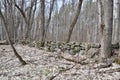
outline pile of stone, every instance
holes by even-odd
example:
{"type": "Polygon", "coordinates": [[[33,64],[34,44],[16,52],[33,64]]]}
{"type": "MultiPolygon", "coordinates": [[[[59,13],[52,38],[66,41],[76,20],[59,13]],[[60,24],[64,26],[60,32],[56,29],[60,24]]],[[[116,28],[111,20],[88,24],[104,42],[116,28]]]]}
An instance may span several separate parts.
{"type": "Polygon", "coordinates": [[[68,43],[64,42],[61,42],[57,41],[59,42],[49,41],[44,42],[42,41],[35,41],[29,44],[30,47],[35,47],[39,49],[45,50],[51,52],[59,52],[57,51],[67,52],[73,54],[79,53],[81,50],[87,51],[88,50],[91,48],[98,48],[101,46],[99,44],[95,44],[91,43],[93,44],[89,43],[84,43],[72,42],[68,43]]]}

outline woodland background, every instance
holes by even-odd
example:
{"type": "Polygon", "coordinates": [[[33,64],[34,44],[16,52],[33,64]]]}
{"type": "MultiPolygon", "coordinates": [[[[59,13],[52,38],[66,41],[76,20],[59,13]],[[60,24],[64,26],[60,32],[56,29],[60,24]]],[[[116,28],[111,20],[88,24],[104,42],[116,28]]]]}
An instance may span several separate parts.
{"type": "MultiPolygon", "coordinates": [[[[36,40],[40,40],[42,39],[42,35],[46,34],[46,40],[49,41],[49,40],[56,41],[66,41],[71,22],[72,22],[77,10],[78,0],[46,0],[44,1],[45,7],[43,11],[44,11],[44,20],[42,16],[41,18],[42,13],[40,0],[1,0],[0,3],[0,8],[5,17],[6,22],[7,22],[10,38],[14,41],[22,40],[25,39],[29,38],[31,41],[36,40]],[[42,22],[43,24],[44,27],[42,27],[42,22]],[[43,32],[44,30],[44,34],[43,32]]],[[[101,9],[100,5],[103,5],[102,0],[83,0],[82,8],[79,16],[75,26],[71,35],[71,41],[84,42],[100,42],[101,37],[100,34],[100,20],[101,14],[102,16],[100,9],[101,9]]],[[[115,42],[117,38],[115,37],[118,37],[119,39],[118,32],[119,28],[117,27],[118,21],[118,17],[117,12],[119,8],[116,6],[120,4],[119,3],[117,0],[114,0],[114,6],[113,27],[112,42],[115,42]]],[[[0,40],[4,40],[6,39],[6,35],[4,30],[2,26],[4,26],[4,23],[3,25],[2,20],[0,20],[0,40]]]]}

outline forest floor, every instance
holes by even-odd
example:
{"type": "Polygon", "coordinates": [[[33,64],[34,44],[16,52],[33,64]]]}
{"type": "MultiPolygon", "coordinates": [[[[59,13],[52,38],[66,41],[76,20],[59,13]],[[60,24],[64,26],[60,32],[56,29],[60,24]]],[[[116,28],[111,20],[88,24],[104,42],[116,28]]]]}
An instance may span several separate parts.
{"type": "Polygon", "coordinates": [[[54,52],[48,52],[41,50],[35,49],[37,48],[32,48],[27,46],[19,45],[15,45],[15,49],[16,48],[18,52],[27,63],[28,64],[23,66],[15,56],[10,46],[8,45],[1,45],[0,48],[0,80],[120,80],[120,66],[115,63],[112,63],[112,66],[104,68],[96,67],[101,63],[94,62],[94,60],[87,57],[88,56],[82,55],[71,55],[67,53],[63,53],[59,54],[54,52]]]}

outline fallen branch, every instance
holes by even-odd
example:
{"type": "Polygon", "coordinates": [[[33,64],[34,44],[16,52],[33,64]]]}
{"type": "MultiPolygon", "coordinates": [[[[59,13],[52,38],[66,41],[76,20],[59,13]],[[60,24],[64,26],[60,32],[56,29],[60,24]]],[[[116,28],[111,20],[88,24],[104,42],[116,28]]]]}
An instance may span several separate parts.
{"type": "Polygon", "coordinates": [[[86,59],[81,59],[81,61],[76,60],[72,59],[66,58],[60,54],[56,55],[58,56],[53,55],[49,55],[49,57],[53,57],[57,58],[64,59],[68,61],[73,62],[78,64],[85,65],[89,63],[84,61],[87,59],[85,58],[86,59]]]}
{"type": "Polygon", "coordinates": [[[0,43],[0,45],[9,45],[9,42],[6,40],[1,40],[0,43]]]}
{"type": "Polygon", "coordinates": [[[68,61],[76,63],[83,65],[89,64],[87,62],[83,62],[87,59],[84,59],[80,61],[78,61],[73,59],[65,58],[65,57],[61,55],[60,57],[68,61]]]}
{"type": "Polygon", "coordinates": [[[61,70],[55,75],[49,78],[51,79],[48,80],[52,80],[60,74],[69,70],[73,68],[75,65],[72,66],[72,67],[65,69],[61,70]]]}
{"type": "Polygon", "coordinates": [[[120,67],[115,68],[111,69],[110,69],[98,71],[98,73],[111,73],[116,72],[120,72],[120,67]]]}

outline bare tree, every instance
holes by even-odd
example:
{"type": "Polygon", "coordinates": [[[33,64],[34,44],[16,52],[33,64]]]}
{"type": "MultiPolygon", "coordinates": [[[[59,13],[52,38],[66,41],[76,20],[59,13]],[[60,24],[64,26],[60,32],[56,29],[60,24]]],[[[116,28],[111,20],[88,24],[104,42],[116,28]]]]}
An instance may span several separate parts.
{"type": "Polygon", "coordinates": [[[73,29],[76,23],[80,13],[83,0],[79,0],[78,7],[77,6],[77,11],[73,20],[70,26],[67,38],[66,42],[69,42],[72,34],[73,29]]]}
{"type": "Polygon", "coordinates": [[[25,35],[25,39],[29,39],[30,38],[30,34],[29,33],[31,32],[32,26],[34,19],[34,17],[36,9],[37,0],[31,0],[31,2],[30,6],[27,6],[29,7],[25,9],[28,9],[28,16],[26,13],[23,9],[24,8],[20,8],[19,5],[16,4],[16,1],[14,1],[15,6],[20,12],[23,17],[26,24],[26,28],[27,28],[25,35]],[[33,6],[35,6],[34,10],[33,7],[33,6]]]}
{"type": "Polygon", "coordinates": [[[120,27],[119,29],[120,25],[120,0],[117,0],[117,19],[115,33],[116,31],[115,39],[115,43],[119,42],[119,33],[120,27]]]}
{"type": "Polygon", "coordinates": [[[41,21],[41,39],[44,43],[45,39],[45,35],[44,37],[45,33],[45,0],[40,0],[40,4],[41,8],[40,11],[41,9],[41,17],[40,15],[41,21]]]}
{"type": "Polygon", "coordinates": [[[50,10],[48,19],[46,25],[46,26],[45,30],[46,28],[44,36],[46,38],[47,33],[48,29],[50,23],[53,10],[54,6],[54,4],[55,0],[52,0],[52,2],[50,2],[50,10]]]}
{"type": "Polygon", "coordinates": [[[19,60],[22,64],[23,65],[27,64],[26,63],[22,58],[17,52],[13,45],[11,40],[9,34],[7,27],[8,26],[3,14],[1,10],[0,11],[0,16],[3,21],[4,25],[5,26],[3,26],[7,36],[7,38],[9,42],[9,43],[11,46],[14,52],[14,53],[19,60]]]}
{"type": "MultiPolygon", "coordinates": [[[[101,42],[100,42],[102,46],[104,46],[104,40],[103,42],[104,38],[103,34],[105,34],[105,29],[104,16],[104,3],[103,5],[104,1],[100,0],[96,0],[98,1],[98,5],[99,17],[99,24],[98,22],[100,34],[101,39],[100,37],[101,41],[100,39],[101,42]]],[[[103,49],[105,47],[101,47],[101,51],[101,56],[104,57],[104,54],[102,54],[104,52],[103,49]]]]}
{"type": "Polygon", "coordinates": [[[112,43],[112,34],[113,20],[113,0],[105,0],[104,3],[105,3],[104,7],[105,17],[105,28],[104,26],[105,32],[103,34],[103,43],[101,45],[102,49],[102,53],[100,53],[104,55],[103,58],[107,58],[111,57],[111,53],[112,43]]]}

